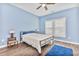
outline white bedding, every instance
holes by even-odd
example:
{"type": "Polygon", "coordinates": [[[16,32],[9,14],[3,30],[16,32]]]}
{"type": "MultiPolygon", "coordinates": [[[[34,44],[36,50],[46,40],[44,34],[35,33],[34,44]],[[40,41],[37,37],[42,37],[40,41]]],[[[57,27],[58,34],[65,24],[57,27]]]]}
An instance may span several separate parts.
{"type": "Polygon", "coordinates": [[[23,41],[37,49],[40,54],[41,52],[41,47],[42,45],[41,44],[45,45],[47,41],[49,43],[50,42],[50,38],[52,38],[52,35],[43,34],[35,33],[30,33],[28,34],[22,35],[22,39],[23,41]]]}

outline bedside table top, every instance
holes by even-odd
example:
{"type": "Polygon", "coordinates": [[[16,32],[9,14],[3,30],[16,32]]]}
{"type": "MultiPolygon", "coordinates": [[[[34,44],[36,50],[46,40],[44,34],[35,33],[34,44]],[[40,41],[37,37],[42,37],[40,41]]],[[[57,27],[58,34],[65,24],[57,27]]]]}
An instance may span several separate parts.
{"type": "Polygon", "coordinates": [[[11,41],[16,40],[16,37],[12,37],[14,38],[8,38],[8,41],[11,41]]]}

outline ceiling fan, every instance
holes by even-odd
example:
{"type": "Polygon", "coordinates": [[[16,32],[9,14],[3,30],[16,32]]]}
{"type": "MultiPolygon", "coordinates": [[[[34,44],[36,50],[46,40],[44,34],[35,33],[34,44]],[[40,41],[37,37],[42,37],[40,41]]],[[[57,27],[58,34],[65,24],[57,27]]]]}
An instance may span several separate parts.
{"type": "Polygon", "coordinates": [[[37,10],[41,8],[42,7],[46,9],[44,10],[48,10],[48,9],[47,5],[55,5],[57,3],[41,3],[39,4],[41,5],[36,8],[37,10]]]}

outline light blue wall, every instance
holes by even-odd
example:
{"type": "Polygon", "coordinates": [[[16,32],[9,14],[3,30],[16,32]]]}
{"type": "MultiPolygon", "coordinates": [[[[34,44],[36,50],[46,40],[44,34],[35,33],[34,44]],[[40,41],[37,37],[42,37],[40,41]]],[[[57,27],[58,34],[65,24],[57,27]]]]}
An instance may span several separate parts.
{"type": "Polygon", "coordinates": [[[65,40],[73,42],[78,42],[79,44],[79,25],[78,21],[79,23],[78,13],[79,9],[76,7],[74,8],[73,8],[65,10],[58,12],[50,14],[45,16],[41,16],[39,17],[40,21],[39,26],[40,24],[39,29],[40,27],[40,32],[46,33],[45,32],[45,20],[58,19],[56,18],[66,17],[67,20],[66,21],[67,24],[65,25],[67,26],[66,33],[66,38],[68,39],[62,39],[65,40]]]}
{"type": "Polygon", "coordinates": [[[35,29],[38,29],[39,26],[39,24],[38,24],[38,17],[21,9],[11,5],[9,4],[0,4],[0,5],[2,7],[1,9],[2,9],[2,11],[0,10],[0,12],[2,12],[2,14],[0,13],[1,16],[2,17],[2,19],[0,18],[1,21],[0,21],[0,23],[2,23],[2,25],[0,27],[2,29],[2,31],[0,30],[1,35],[0,35],[0,41],[3,41],[3,42],[0,42],[3,45],[3,44],[6,44],[7,41],[7,39],[9,32],[11,29],[14,29],[15,30],[15,34],[18,40],[19,39],[19,36],[20,34],[19,33],[20,33],[20,31],[30,31],[30,30],[35,30],[35,29]],[[2,22],[1,22],[2,21],[2,22]]]}
{"type": "Polygon", "coordinates": [[[0,46],[2,43],[1,42],[2,30],[2,4],[0,4],[0,46]]]}
{"type": "MultiPolygon", "coordinates": [[[[70,39],[66,39],[67,41],[78,42],[79,44],[79,29],[78,22],[79,22],[78,18],[79,20],[78,15],[79,12],[78,11],[79,9],[77,8],[73,8],[65,10],[59,12],[53,13],[49,15],[38,17],[30,13],[26,12],[23,10],[14,6],[7,4],[0,4],[0,45],[2,45],[6,44],[7,40],[7,37],[9,33],[10,29],[14,29],[16,33],[15,33],[17,37],[17,39],[19,39],[19,35],[20,31],[25,31],[34,30],[39,28],[40,32],[43,32],[44,34],[45,30],[45,20],[49,20],[63,17],[66,17],[67,21],[66,24],[67,22],[67,33],[66,31],[67,35],[66,33],[67,38],[70,37],[70,39]],[[39,17],[39,21],[38,19],[39,17]]],[[[64,38],[63,40],[65,40],[64,38]]]]}

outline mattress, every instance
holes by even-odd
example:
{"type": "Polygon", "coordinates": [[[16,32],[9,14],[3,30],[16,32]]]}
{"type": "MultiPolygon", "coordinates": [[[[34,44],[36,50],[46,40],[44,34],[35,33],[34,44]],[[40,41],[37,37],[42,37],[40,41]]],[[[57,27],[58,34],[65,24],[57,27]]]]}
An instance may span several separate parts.
{"type": "Polygon", "coordinates": [[[43,40],[47,38],[52,37],[52,35],[43,34],[35,33],[28,33],[30,34],[25,34],[21,36],[23,37],[27,37],[29,39],[30,38],[31,40],[31,38],[39,41],[43,40]]]}

